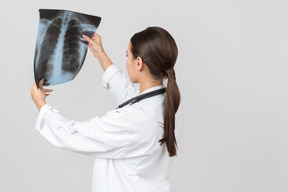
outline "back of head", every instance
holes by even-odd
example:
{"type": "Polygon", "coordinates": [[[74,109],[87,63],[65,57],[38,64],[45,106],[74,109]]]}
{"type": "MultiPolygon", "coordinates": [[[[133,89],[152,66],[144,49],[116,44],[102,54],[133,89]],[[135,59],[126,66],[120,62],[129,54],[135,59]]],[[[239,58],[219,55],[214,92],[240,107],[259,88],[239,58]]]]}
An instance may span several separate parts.
{"type": "Polygon", "coordinates": [[[177,46],[173,38],[165,29],[158,27],[148,27],[148,28],[140,32],[134,34],[131,39],[131,51],[134,57],[134,58],[141,57],[141,58],[145,64],[149,69],[153,77],[157,79],[159,78],[163,78],[163,75],[167,75],[166,71],[174,67],[178,55],[178,51],[177,46]]]}
{"type": "Polygon", "coordinates": [[[164,133],[163,138],[159,141],[162,146],[165,142],[170,156],[174,156],[177,154],[176,151],[177,144],[174,131],[175,127],[175,115],[178,109],[180,102],[180,93],[176,81],[174,66],[176,62],[178,54],[178,51],[176,43],[172,36],[164,29],[160,27],[149,27],[144,30],[133,35],[130,41],[131,43],[131,51],[134,58],[141,57],[142,61],[148,68],[151,74],[154,79],[168,78],[167,88],[166,92],[165,101],[164,126],[164,133]]]}

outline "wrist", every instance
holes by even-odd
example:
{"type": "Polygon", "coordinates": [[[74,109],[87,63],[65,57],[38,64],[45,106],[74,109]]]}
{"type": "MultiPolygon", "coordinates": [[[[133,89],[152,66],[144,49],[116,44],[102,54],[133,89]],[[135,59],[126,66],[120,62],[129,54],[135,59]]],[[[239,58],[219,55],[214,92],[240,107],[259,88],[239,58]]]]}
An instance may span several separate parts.
{"type": "Polygon", "coordinates": [[[103,58],[107,56],[105,51],[104,50],[103,48],[102,50],[95,53],[94,55],[99,61],[102,60],[103,60],[103,58]]]}
{"type": "Polygon", "coordinates": [[[40,111],[42,107],[46,104],[46,102],[42,102],[38,104],[37,107],[39,111],[40,111]]]}

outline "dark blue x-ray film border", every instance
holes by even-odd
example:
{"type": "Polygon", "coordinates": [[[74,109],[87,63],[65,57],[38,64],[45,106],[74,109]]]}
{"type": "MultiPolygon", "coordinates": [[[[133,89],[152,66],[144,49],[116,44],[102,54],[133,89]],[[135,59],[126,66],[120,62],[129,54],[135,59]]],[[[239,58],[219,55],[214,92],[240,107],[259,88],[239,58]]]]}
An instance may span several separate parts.
{"type": "MultiPolygon", "coordinates": [[[[44,85],[55,85],[67,82],[75,78],[78,73],[82,67],[86,56],[87,50],[87,43],[81,36],[81,34],[84,34],[91,37],[96,31],[100,23],[101,19],[100,17],[67,10],[45,9],[39,9],[40,16],[38,30],[37,40],[36,44],[34,62],[34,73],[35,81],[38,87],[40,79],[44,78],[44,85]],[[70,38],[65,36],[66,40],[64,39],[59,44],[59,34],[64,33],[63,30],[67,30],[68,30],[67,26],[63,27],[63,22],[65,22],[65,17],[67,21],[65,25],[67,25],[67,22],[71,21],[75,23],[74,19],[82,26],[81,32],[78,30],[77,32],[79,40],[78,44],[82,50],[78,50],[78,53],[81,52],[79,56],[78,66],[74,66],[71,64],[67,65],[67,58],[65,61],[66,64],[63,72],[63,62],[61,65],[61,75],[57,75],[60,79],[57,83],[57,79],[53,81],[53,71],[50,69],[55,67],[55,64],[59,69],[59,55],[62,56],[62,62],[64,61],[64,53],[66,52],[66,59],[69,54],[69,46],[59,45],[65,41],[66,44],[73,45],[73,43],[69,42],[70,38]],[[44,25],[50,25],[50,33],[52,28],[57,29],[57,24],[60,32],[57,37],[57,41],[54,43],[54,47],[49,44],[51,44],[51,39],[56,38],[53,33],[56,30],[49,34],[48,27],[44,25]],[[49,36],[46,39],[46,46],[42,44],[46,36],[49,36]],[[38,63],[39,59],[43,62],[38,63]],[[66,77],[68,73],[71,76],[66,77]],[[58,52],[61,50],[62,54],[58,52]],[[41,60],[41,57],[45,59],[41,60]],[[45,32],[45,35],[42,33],[45,32]]],[[[71,54],[69,57],[75,57],[77,56],[71,54]]],[[[77,47],[72,51],[76,52],[77,47]]],[[[75,48],[75,41],[73,46],[75,48]]],[[[73,25],[77,27],[77,24],[73,25]]],[[[66,35],[67,31],[65,31],[66,35]]],[[[75,32],[74,37],[75,39],[75,32]]]]}

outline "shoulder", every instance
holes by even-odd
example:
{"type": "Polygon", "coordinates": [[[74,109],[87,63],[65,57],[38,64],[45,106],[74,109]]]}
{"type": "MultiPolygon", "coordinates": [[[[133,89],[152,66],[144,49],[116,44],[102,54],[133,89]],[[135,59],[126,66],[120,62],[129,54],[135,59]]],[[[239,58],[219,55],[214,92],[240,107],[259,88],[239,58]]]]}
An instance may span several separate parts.
{"type": "Polygon", "coordinates": [[[131,131],[143,131],[141,127],[146,127],[145,130],[152,128],[156,126],[160,123],[163,123],[163,107],[164,107],[162,98],[153,98],[153,100],[151,99],[144,100],[138,103],[135,103],[131,105],[127,105],[122,108],[118,109],[114,109],[108,112],[100,118],[104,121],[110,124],[114,124],[123,127],[125,127],[125,129],[131,129],[131,131]]]}

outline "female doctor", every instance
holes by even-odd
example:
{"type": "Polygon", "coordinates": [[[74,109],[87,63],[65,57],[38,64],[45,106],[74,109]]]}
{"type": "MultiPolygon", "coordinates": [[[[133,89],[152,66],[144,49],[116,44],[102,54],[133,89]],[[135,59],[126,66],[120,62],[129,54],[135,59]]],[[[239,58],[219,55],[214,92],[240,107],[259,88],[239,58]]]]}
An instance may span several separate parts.
{"type": "Polygon", "coordinates": [[[41,80],[38,90],[35,82],[32,86],[31,91],[32,98],[40,112],[37,118],[36,128],[49,142],[58,147],[80,153],[89,155],[95,158],[94,163],[92,192],[170,192],[168,177],[172,157],[176,155],[177,141],[181,131],[181,116],[180,111],[177,113],[180,102],[180,94],[176,82],[174,68],[178,53],[176,44],[172,36],[165,29],[158,27],[149,27],[144,30],[133,35],[128,45],[126,66],[130,80],[114,65],[104,51],[100,37],[96,32],[92,38],[82,36],[89,44],[89,49],[98,60],[104,70],[103,79],[103,87],[109,90],[116,99],[119,106],[115,109],[108,112],[103,116],[93,118],[88,121],[82,122],[67,119],[55,108],[45,102],[45,98],[54,90],[43,88],[43,80],[41,80]],[[139,90],[131,83],[139,83],[139,90]],[[162,83],[167,79],[167,87],[162,83]]]}

